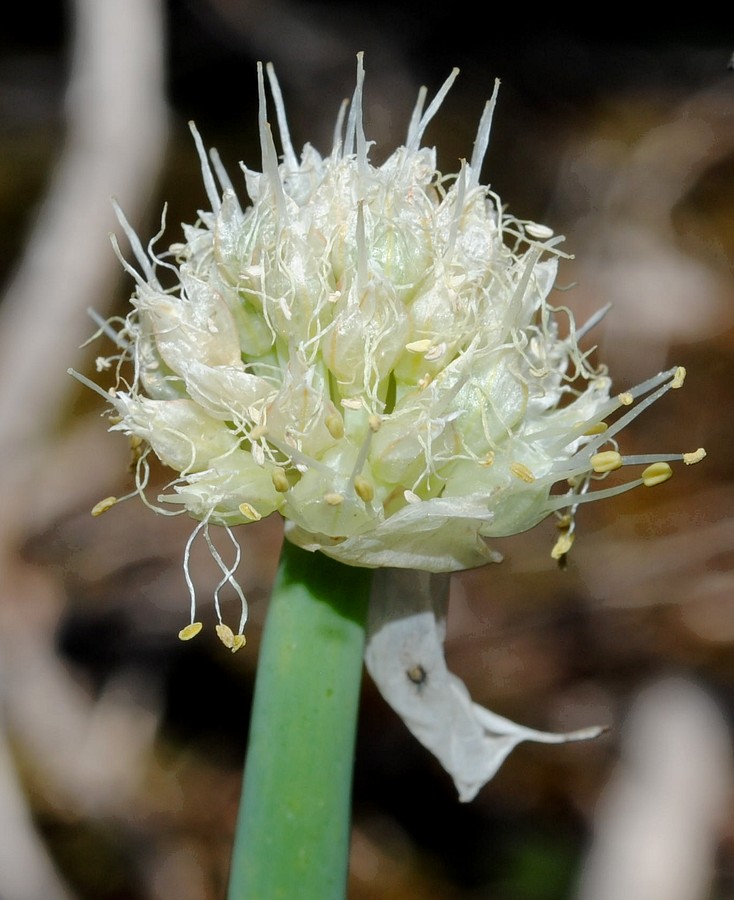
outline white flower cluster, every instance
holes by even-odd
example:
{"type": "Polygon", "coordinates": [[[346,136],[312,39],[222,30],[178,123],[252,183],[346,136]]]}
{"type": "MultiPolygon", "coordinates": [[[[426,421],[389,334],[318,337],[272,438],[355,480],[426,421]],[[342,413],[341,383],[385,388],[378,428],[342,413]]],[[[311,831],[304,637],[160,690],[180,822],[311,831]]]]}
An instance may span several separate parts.
{"type": "MultiPolygon", "coordinates": [[[[131,436],[140,447],[137,487],[144,492],[150,450],[177,475],[159,501],[193,515],[209,541],[208,525],[234,526],[280,512],[289,541],[353,565],[446,572],[476,566],[496,558],[484,539],[522,532],[556,511],[561,521],[554,557],[565,555],[573,539],[573,512],[579,503],[670,477],[669,460],[697,461],[704,453],[624,458],[614,438],[640,411],[684,379],[680,367],[658,375],[628,392],[612,397],[606,370],[593,368],[577,343],[587,328],[576,330],[570,311],[549,305],[562,239],[545,226],[514,219],[480,179],[497,92],[484,108],[470,161],[449,177],[438,172],[435,150],[421,146],[422,136],[457,75],[454,71],[427,108],[422,89],[403,145],[380,166],[371,164],[362,121],[363,70],[360,57],[355,95],[338,119],[332,151],[324,158],[308,144],[298,158],[291,145],[279,85],[267,66],[283,151],[278,155],[267,119],[264,72],[259,68],[262,173],[243,167],[250,204],[244,209],[214,150],[208,155],[192,125],[211,209],[184,228],[184,241],[159,254],[152,243],[146,250],[118,210],[139,268],[124,264],[137,283],[127,319],[103,325],[120,351],[99,366],[116,370],[118,383],[104,395],[113,408],[113,429],[131,436]],[[637,480],[592,492],[593,482],[624,464],[645,466],[637,480]]],[[[220,621],[220,637],[234,650],[243,643],[244,612],[237,635],[220,621]]],[[[234,575],[211,545],[226,584],[234,575]]],[[[181,636],[197,633],[192,601],[192,623],[181,636]]]]}

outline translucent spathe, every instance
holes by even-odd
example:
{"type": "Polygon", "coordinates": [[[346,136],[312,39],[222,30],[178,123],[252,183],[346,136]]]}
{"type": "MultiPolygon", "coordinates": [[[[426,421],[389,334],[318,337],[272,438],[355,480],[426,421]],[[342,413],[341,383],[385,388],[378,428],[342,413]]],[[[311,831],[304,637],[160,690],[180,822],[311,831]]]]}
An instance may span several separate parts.
{"type": "Polygon", "coordinates": [[[447,669],[443,651],[449,587],[449,576],[403,570],[382,569],[375,574],[364,663],[383,696],[401,717],[412,734],[435,755],[453,779],[461,801],[470,801],[494,775],[509,753],[521,742],[561,743],[595,738],[604,728],[594,727],[562,734],[541,732],[518,725],[473,702],[463,682],[447,669]]]}

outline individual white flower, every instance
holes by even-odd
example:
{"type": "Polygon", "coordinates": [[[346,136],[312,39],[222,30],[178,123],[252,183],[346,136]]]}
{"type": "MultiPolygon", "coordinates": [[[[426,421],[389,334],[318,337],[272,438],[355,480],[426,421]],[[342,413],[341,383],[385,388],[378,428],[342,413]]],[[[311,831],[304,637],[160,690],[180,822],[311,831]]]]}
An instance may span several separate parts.
{"type": "MultiPolygon", "coordinates": [[[[556,513],[560,530],[553,557],[565,557],[574,537],[574,512],[580,504],[669,478],[671,460],[697,461],[704,453],[623,456],[616,442],[618,434],[642,410],[683,381],[684,371],[676,367],[615,396],[606,369],[593,367],[578,341],[599,317],[577,331],[570,310],[549,303],[563,240],[547,227],[512,217],[480,179],[498,89],[484,108],[470,160],[449,177],[437,170],[436,150],[420,146],[424,133],[457,75],[455,70],[426,109],[422,88],[403,144],[380,167],[371,163],[362,121],[363,68],[360,55],[354,97],[338,118],[332,150],[326,157],[307,144],[298,158],[291,144],[281,94],[271,66],[267,67],[283,151],[279,158],[267,119],[264,74],[259,66],[261,173],[242,166],[250,204],[244,209],[214,150],[208,156],[192,124],[210,208],[184,229],[184,240],[158,255],[152,241],[146,251],[118,209],[140,270],[124,264],[137,283],[126,320],[101,326],[116,342],[120,353],[99,368],[117,367],[117,384],[106,395],[115,413],[112,427],[139,442],[138,487],[141,495],[147,483],[147,453],[152,452],[177,474],[158,502],[193,516],[223,572],[215,594],[221,639],[234,651],[244,643],[245,601],[237,633],[222,621],[218,595],[235,574],[211,543],[209,525],[230,527],[280,512],[288,541],[352,565],[446,574],[500,558],[485,540],[518,533],[556,513]],[[638,478],[604,489],[591,488],[622,465],[644,467],[638,478]]],[[[184,640],[199,631],[191,578],[191,623],[180,633],[184,640]]],[[[373,629],[375,633],[390,619],[389,609],[373,629]]],[[[380,668],[372,646],[371,669],[380,668]]]]}

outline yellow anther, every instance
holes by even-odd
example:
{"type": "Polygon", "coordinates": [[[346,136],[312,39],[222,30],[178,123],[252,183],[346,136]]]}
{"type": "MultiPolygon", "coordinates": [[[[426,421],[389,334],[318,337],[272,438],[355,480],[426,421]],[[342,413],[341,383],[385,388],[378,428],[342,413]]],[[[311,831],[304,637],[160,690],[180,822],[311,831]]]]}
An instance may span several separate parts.
{"type": "Polygon", "coordinates": [[[483,458],[479,461],[479,465],[483,467],[487,468],[493,465],[495,460],[495,455],[493,451],[488,451],[483,458]]]}
{"type": "Polygon", "coordinates": [[[290,485],[285,470],[281,467],[274,467],[271,472],[271,478],[276,491],[282,493],[288,492],[290,485]]]}
{"type": "Polygon", "coordinates": [[[705,458],[707,454],[704,448],[698,448],[697,450],[692,452],[683,454],[683,462],[687,465],[696,464],[705,458]]]}
{"type": "Polygon", "coordinates": [[[336,412],[332,412],[325,418],[325,425],[330,434],[334,439],[339,440],[344,436],[344,425],[342,417],[336,412]]]}
{"type": "Polygon", "coordinates": [[[430,349],[432,343],[431,339],[424,339],[411,342],[405,345],[406,349],[407,350],[412,353],[424,353],[430,349]]]}
{"type": "Polygon", "coordinates": [[[564,531],[558,538],[551,551],[550,555],[555,560],[559,560],[569,552],[573,544],[575,536],[575,532],[570,532],[564,531]]]}
{"type": "Polygon", "coordinates": [[[618,451],[609,450],[595,454],[591,457],[590,462],[593,470],[598,473],[610,472],[620,468],[623,464],[622,457],[618,451]]]}
{"type": "Polygon", "coordinates": [[[193,638],[201,631],[203,626],[201,622],[193,622],[188,625],[179,631],[178,636],[180,640],[187,641],[193,638]]]}
{"type": "Polygon", "coordinates": [[[624,392],[619,394],[617,398],[619,402],[623,405],[627,406],[631,405],[634,401],[633,395],[629,392],[624,392]]]}
{"type": "Polygon", "coordinates": [[[536,479],[528,467],[521,463],[517,462],[512,462],[509,467],[511,473],[521,480],[529,484],[534,483],[536,479]]]}
{"type": "Polygon", "coordinates": [[[245,517],[251,521],[259,521],[262,517],[260,513],[248,502],[239,503],[239,510],[245,517]]]}
{"type": "Polygon", "coordinates": [[[354,484],[355,491],[360,498],[366,503],[371,502],[374,496],[374,486],[363,476],[359,475],[355,477],[354,484]]]}
{"type": "Polygon", "coordinates": [[[593,425],[583,432],[583,436],[592,436],[604,433],[608,428],[608,426],[606,422],[601,421],[593,425]]]}
{"type": "Polygon", "coordinates": [[[570,528],[573,523],[573,516],[569,513],[564,513],[557,518],[556,527],[561,530],[566,530],[570,528]]]}
{"type": "Polygon", "coordinates": [[[681,366],[677,367],[673,378],[671,382],[671,388],[676,389],[680,388],[683,384],[686,376],[686,369],[681,366]]]}
{"type": "Polygon", "coordinates": [[[335,507],[341,505],[343,502],[344,498],[342,494],[335,492],[329,492],[324,495],[324,499],[327,504],[335,507]]]}
{"type": "Polygon", "coordinates": [[[650,487],[667,481],[672,475],[672,470],[669,464],[665,462],[658,462],[649,466],[643,471],[641,476],[644,485],[650,487]]]}
{"type": "Polygon", "coordinates": [[[233,644],[231,648],[231,652],[234,653],[246,645],[246,638],[244,634],[233,634],[233,644]]]}
{"type": "Polygon", "coordinates": [[[368,423],[370,428],[372,432],[376,433],[380,429],[382,422],[381,417],[375,414],[371,414],[368,419],[368,423]]]}
{"type": "Polygon", "coordinates": [[[219,623],[216,627],[216,632],[221,641],[228,649],[233,650],[235,646],[235,636],[231,628],[227,625],[223,623],[219,623]]]}
{"type": "Polygon", "coordinates": [[[113,496],[109,496],[95,504],[91,511],[92,516],[96,517],[101,515],[108,510],[118,502],[117,498],[113,496]]]}

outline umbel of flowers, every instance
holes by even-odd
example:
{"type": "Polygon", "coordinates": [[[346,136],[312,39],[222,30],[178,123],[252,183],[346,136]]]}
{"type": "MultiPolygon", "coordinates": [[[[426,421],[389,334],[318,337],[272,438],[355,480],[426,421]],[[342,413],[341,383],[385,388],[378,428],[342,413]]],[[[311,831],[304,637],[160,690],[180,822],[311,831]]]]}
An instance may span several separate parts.
{"type": "MultiPolygon", "coordinates": [[[[116,383],[104,393],[112,412],[111,430],[126,433],[138,448],[137,488],[144,495],[151,451],[176,474],[157,502],[194,517],[223,572],[220,588],[235,577],[209,539],[209,525],[236,526],[279,512],[284,517],[287,540],[352,565],[451,572],[496,559],[486,540],[522,532],[555,512],[561,521],[554,557],[566,555],[574,537],[573,513],[579,504],[668,479],[672,459],[696,462],[704,452],[628,457],[618,449],[617,436],[634,417],[685,378],[681,367],[662,372],[629,391],[613,395],[606,369],[593,367],[578,342],[599,317],[578,330],[568,309],[550,304],[562,239],[545,226],[513,218],[480,179],[497,90],[481,116],[471,158],[449,176],[437,170],[436,151],[420,143],[458,72],[453,71],[429,106],[422,88],[403,144],[380,167],[372,164],[362,122],[363,70],[360,55],[354,97],[338,116],[332,150],[324,157],[308,144],[297,157],[290,140],[281,93],[271,66],[267,67],[282,149],[279,156],[267,117],[263,68],[259,67],[261,173],[242,166],[249,203],[244,206],[214,150],[207,156],[197,130],[191,125],[210,205],[167,251],[145,248],[117,209],[138,266],[122,261],[136,283],[128,317],[101,326],[117,345],[115,355],[97,360],[99,371],[114,369],[116,383]],[[605,489],[596,484],[620,466],[641,466],[638,477],[605,489]]],[[[219,636],[233,651],[243,645],[246,605],[242,596],[242,616],[236,630],[220,621],[219,636]]],[[[180,635],[186,640],[198,631],[192,587],[191,622],[180,635]]],[[[109,497],[94,512],[106,510],[117,500],[109,497]]]]}

